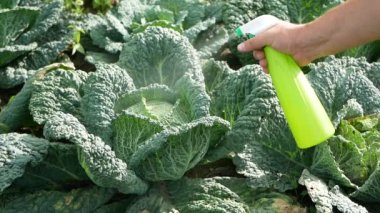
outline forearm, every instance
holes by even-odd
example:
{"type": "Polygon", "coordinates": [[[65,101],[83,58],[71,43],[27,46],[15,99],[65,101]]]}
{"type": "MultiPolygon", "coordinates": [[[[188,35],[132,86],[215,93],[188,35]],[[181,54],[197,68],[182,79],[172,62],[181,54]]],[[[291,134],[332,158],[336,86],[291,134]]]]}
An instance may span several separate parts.
{"type": "Polygon", "coordinates": [[[304,45],[305,51],[309,52],[309,54],[318,57],[337,53],[343,50],[351,48],[380,38],[380,0],[350,0],[329,11],[324,15],[310,23],[304,25],[304,28],[300,34],[299,38],[304,45]],[[306,44],[310,42],[313,44],[306,44]]]}

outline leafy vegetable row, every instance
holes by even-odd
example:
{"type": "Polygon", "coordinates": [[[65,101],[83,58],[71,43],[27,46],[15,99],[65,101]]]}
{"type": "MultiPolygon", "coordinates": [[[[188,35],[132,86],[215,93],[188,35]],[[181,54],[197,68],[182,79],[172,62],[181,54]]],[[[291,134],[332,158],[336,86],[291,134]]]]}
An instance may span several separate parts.
{"type": "MultiPolygon", "coordinates": [[[[365,58],[339,57],[332,56],[309,66],[306,75],[337,129],[334,137],[312,149],[304,150],[298,149],[285,120],[269,76],[263,73],[258,64],[243,65],[254,62],[235,52],[238,40],[228,39],[228,33],[237,26],[261,14],[269,13],[294,22],[303,22],[311,20],[340,1],[317,1],[309,5],[303,1],[204,1],[192,0],[122,1],[105,15],[88,15],[81,25],[87,32],[81,44],[86,52],[86,61],[93,64],[97,71],[87,72],[78,69],[66,59],[57,59],[57,55],[70,44],[71,31],[51,35],[51,40],[43,37],[55,29],[65,29],[70,21],[65,19],[61,1],[57,0],[45,5],[38,1],[5,1],[1,3],[0,15],[9,18],[5,23],[15,23],[12,27],[0,25],[3,61],[0,65],[0,88],[9,88],[25,82],[22,89],[0,112],[0,211],[9,212],[158,212],[302,212],[315,208],[319,212],[332,212],[335,208],[342,212],[368,212],[372,205],[380,202],[380,136],[379,129],[380,95],[380,62],[368,63],[365,58]],[[210,177],[194,177],[189,174],[208,167],[218,172],[210,177]],[[223,166],[217,164],[227,158],[234,164],[236,170],[223,174],[223,166]],[[225,55],[232,53],[238,63],[232,63],[225,55]],[[34,134],[21,133],[27,126],[34,134]],[[305,194],[294,197],[298,190],[303,190],[305,194]],[[23,72],[22,78],[10,71],[23,72]]],[[[355,54],[368,56],[364,48],[355,50],[355,54]]]]}

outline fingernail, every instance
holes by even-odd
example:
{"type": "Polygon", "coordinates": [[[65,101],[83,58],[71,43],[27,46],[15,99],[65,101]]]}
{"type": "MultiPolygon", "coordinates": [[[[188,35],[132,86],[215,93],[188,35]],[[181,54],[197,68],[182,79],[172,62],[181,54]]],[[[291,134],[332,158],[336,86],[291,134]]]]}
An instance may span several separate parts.
{"type": "Polygon", "coordinates": [[[244,51],[245,47],[245,44],[244,43],[240,43],[237,47],[238,50],[240,51],[244,51]]]}

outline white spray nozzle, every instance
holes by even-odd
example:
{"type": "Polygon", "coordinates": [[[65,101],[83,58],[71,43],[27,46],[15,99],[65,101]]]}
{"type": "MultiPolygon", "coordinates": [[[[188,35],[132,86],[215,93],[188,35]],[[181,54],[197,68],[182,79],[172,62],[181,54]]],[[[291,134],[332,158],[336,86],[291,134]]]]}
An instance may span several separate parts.
{"type": "Polygon", "coordinates": [[[271,15],[262,15],[252,20],[236,29],[235,32],[236,36],[240,38],[245,36],[249,38],[252,38],[274,26],[280,21],[279,19],[271,15]]]}

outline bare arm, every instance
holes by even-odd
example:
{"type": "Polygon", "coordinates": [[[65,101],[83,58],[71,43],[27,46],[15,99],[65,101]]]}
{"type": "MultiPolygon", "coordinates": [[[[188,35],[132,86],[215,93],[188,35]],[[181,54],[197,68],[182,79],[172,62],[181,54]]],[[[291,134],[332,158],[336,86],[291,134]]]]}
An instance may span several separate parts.
{"type": "Polygon", "coordinates": [[[324,56],[337,53],[343,50],[351,48],[380,38],[380,0],[348,0],[348,1],[328,11],[324,15],[309,23],[305,24],[294,24],[283,22],[253,38],[239,45],[238,49],[243,52],[254,52],[254,56],[260,60],[260,64],[266,69],[266,63],[264,54],[262,48],[266,45],[272,46],[273,48],[292,55],[299,65],[303,66],[315,59],[324,56]]]}

